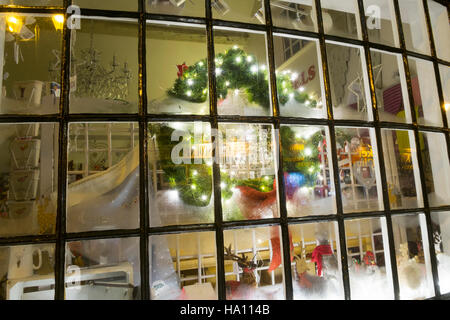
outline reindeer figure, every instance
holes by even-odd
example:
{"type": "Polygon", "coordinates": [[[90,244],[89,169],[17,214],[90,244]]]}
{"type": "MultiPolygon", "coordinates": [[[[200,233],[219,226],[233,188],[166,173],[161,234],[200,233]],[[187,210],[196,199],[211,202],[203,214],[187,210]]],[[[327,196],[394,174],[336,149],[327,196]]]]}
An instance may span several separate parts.
{"type": "Polygon", "coordinates": [[[238,265],[243,271],[242,282],[249,284],[256,285],[256,280],[254,272],[257,268],[262,267],[263,263],[261,260],[255,262],[256,255],[254,255],[252,259],[248,261],[248,257],[243,253],[239,256],[232,253],[231,243],[228,248],[224,247],[225,252],[224,257],[225,260],[230,260],[238,263],[238,265]]]}

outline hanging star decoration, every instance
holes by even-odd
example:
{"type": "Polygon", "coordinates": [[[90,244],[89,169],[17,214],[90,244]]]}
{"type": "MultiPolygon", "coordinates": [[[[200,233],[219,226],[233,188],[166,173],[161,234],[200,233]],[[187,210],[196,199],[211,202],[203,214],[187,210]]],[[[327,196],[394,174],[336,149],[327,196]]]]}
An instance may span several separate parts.
{"type": "Polygon", "coordinates": [[[350,92],[356,96],[357,106],[357,111],[360,112],[365,112],[366,110],[366,103],[364,93],[364,83],[363,78],[361,74],[358,74],[358,75],[347,87],[350,92]],[[361,107],[360,103],[361,99],[363,102],[363,106],[361,107]]]}

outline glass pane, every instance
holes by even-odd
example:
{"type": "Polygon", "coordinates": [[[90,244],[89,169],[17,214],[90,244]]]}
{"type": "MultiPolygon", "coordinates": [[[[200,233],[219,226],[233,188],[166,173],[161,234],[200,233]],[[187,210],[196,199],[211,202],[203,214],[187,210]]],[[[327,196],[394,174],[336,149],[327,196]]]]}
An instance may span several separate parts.
{"type": "Polygon", "coordinates": [[[432,62],[411,57],[408,57],[408,61],[411,77],[413,95],[418,123],[423,125],[438,126],[443,126],[442,121],[442,117],[436,83],[436,79],[432,62]]]}
{"type": "Polygon", "coordinates": [[[324,27],[324,32],[327,34],[349,38],[361,39],[362,35],[361,30],[359,13],[358,4],[356,0],[337,1],[333,0],[321,0],[322,12],[322,16],[324,27]]]}
{"type": "Polygon", "coordinates": [[[259,24],[265,24],[264,11],[264,5],[262,1],[258,0],[248,0],[244,1],[238,0],[211,0],[212,11],[214,19],[235,21],[248,23],[259,24]]]}
{"type": "Polygon", "coordinates": [[[63,0],[0,0],[0,5],[13,6],[57,6],[62,7],[63,5],[63,0]]]}
{"type": "Polygon", "coordinates": [[[214,202],[212,172],[212,160],[211,155],[212,149],[210,124],[201,122],[189,123],[172,122],[168,123],[155,123],[149,124],[149,191],[151,216],[150,221],[152,226],[172,225],[214,222],[214,202]]]}
{"type": "Polygon", "coordinates": [[[400,122],[405,123],[411,123],[411,114],[407,88],[403,64],[402,56],[397,54],[392,54],[387,52],[375,50],[371,50],[371,57],[372,61],[375,90],[377,101],[378,113],[380,121],[400,122]]]}
{"type": "Polygon", "coordinates": [[[414,135],[412,131],[381,129],[382,140],[383,144],[383,152],[388,188],[389,200],[391,209],[414,208],[423,206],[422,192],[420,181],[420,177],[417,159],[414,135]]]}
{"type": "Polygon", "coordinates": [[[450,61],[450,30],[447,9],[445,6],[434,1],[428,0],[428,7],[430,16],[431,24],[433,32],[434,42],[436,49],[437,56],[443,60],[450,61]]]}
{"type": "Polygon", "coordinates": [[[312,118],[327,118],[327,113],[326,108],[322,98],[324,96],[322,71],[319,48],[317,41],[291,37],[279,36],[274,36],[274,48],[277,84],[278,102],[279,103],[281,116],[312,118]]]}
{"type": "Polygon", "coordinates": [[[68,242],[66,246],[66,260],[65,265],[66,269],[65,282],[65,299],[70,300],[140,300],[140,277],[139,238],[115,238],[109,239],[88,240],[68,242]]]}
{"type": "Polygon", "coordinates": [[[95,0],[96,1],[88,0],[73,0],[72,3],[82,8],[95,9],[113,10],[126,11],[138,11],[138,0],[95,0]]]}
{"type": "Polygon", "coordinates": [[[439,65],[439,70],[442,88],[444,101],[444,108],[446,112],[447,122],[450,122],[450,67],[443,65],[439,65]]]}
{"type": "Polygon", "coordinates": [[[372,116],[370,102],[370,94],[368,89],[367,72],[363,50],[359,47],[352,47],[339,45],[336,43],[327,42],[326,47],[329,70],[331,92],[332,96],[334,119],[341,119],[371,120],[372,116]]]}
{"type": "Polygon", "coordinates": [[[335,191],[333,183],[333,173],[331,167],[331,156],[327,147],[329,144],[329,135],[328,128],[324,127],[302,126],[287,126],[283,125],[280,130],[281,132],[281,147],[283,159],[283,164],[287,211],[289,216],[323,215],[336,213],[335,195],[335,191]]]}
{"type": "Polygon", "coordinates": [[[0,236],[8,236],[54,234],[56,221],[58,173],[58,147],[59,125],[55,123],[24,123],[20,124],[0,124],[0,147],[4,154],[0,162],[0,236]]]}
{"type": "Polygon", "coordinates": [[[438,273],[439,283],[441,294],[444,294],[450,292],[450,212],[432,212],[431,215],[433,230],[434,248],[437,260],[438,266],[438,273]]]}
{"type": "Polygon", "coordinates": [[[270,0],[272,18],[274,26],[291,29],[295,29],[305,31],[310,31],[317,32],[317,16],[315,6],[315,2],[312,0],[305,0],[301,1],[295,0],[270,0]]]}
{"type": "Polygon", "coordinates": [[[280,229],[278,226],[268,227],[228,230],[224,231],[225,258],[226,300],[285,300],[283,280],[284,276],[283,269],[282,246],[280,229]]]}
{"type": "Polygon", "coordinates": [[[0,247],[0,277],[2,280],[2,285],[0,288],[0,300],[54,300],[54,293],[54,277],[55,249],[55,244],[47,244],[21,245],[20,246],[0,247]]]}
{"type": "Polygon", "coordinates": [[[149,0],[146,5],[147,7],[147,12],[153,13],[185,16],[204,17],[205,15],[205,0],[171,0],[167,1],[161,0],[149,0]]]}
{"type": "Polygon", "coordinates": [[[364,219],[350,220],[345,222],[345,226],[348,262],[349,264],[350,290],[352,300],[390,300],[394,299],[390,261],[389,254],[386,223],[384,218],[375,218],[373,219],[364,219]]]}
{"type": "Polygon", "coordinates": [[[449,196],[450,192],[450,165],[448,160],[445,136],[439,133],[425,132],[419,132],[420,148],[420,153],[422,157],[423,167],[425,178],[425,182],[430,206],[441,206],[450,204],[450,200],[449,196]]]}
{"type": "Polygon", "coordinates": [[[0,61],[1,71],[0,84],[2,91],[0,98],[0,114],[49,114],[58,113],[61,84],[61,58],[62,30],[57,23],[52,20],[62,15],[46,15],[42,14],[28,15],[12,13],[1,13],[0,18],[0,32],[3,36],[2,45],[0,49],[0,61]]]}
{"type": "Polygon", "coordinates": [[[276,182],[277,183],[274,149],[274,137],[272,125],[238,124],[219,124],[219,146],[221,177],[222,205],[224,220],[247,220],[279,217],[276,182]]]}
{"type": "Polygon", "coordinates": [[[268,68],[265,35],[264,33],[255,33],[247,31],[238,32],[223,29],[215,28],[214,33],[215,52],[216,52],[215,68],[218,103],[217,101],[218,114],[223,115],[263,116],[272,115],[270,100],[268,76],[268,68]]]}
{"type": "Polygon", "coordinates": [[[147,29],[147,77],[148,113],[191,114],[209,114],[208,71],[206,41],[206,31],[204,27],[193,27],[181,25],[174,25],[148,24],[147,29]]]}
{"type": "Polygon", "coordinates": [[[111,229],[127,229],[138,228],[139,224],[139,158],[138,123],[69,123],[68,162],[67,212],[67,232],[76,232],[111,229]]]}
{"type": "Polygon", "coordinates": [[[369,41],[386,45],[399,47],[399,42],[393,0],[363,0],[368,32],[369,41]]]}
{"type": "Polygon", "coordinates": [[[339,244],[337,225],[335,222],[326,222],[324,223],[314,223],[293,225],[289,226],[290,238],[292,238],[291,249],[291,255],[293,279],[294,300],[342,300],[344,296],[342,280],[339,244]]]}
{"type": "Polygon", "coordinates": [[[400,299],[404,300],[421,299],[425,299],[434,295],[434,292],[429,252],[429,244],[427,240],[427,231],[425,217],[422,213],[417,215],[410,215],[394,216],[392,220],[395,248],[400,289],[400,299]]]}
{"type": "Polygon", "coordinates": [[[197,232],[195,233],[174,234],[151,236],[149,240],[150,252],[150,276],[151,300],[217,300],[216,283],[216,251],[215,236],[214,232],[197,232]]]}
{"type": "Polygon", "coordinates": [[[403,1],[398,1],[399,5],[405,41],[406,49],[429,55],[430,51],[429,41],[426,29],[426,23],[422,0],[401,0],[403,1]]]}
{"type": "Polygon", "coordinates": [[[131,19],[115,19],[98,17],[96,18],[81,18],[81,30],[76,30],[76,36],[72,42],[70,113],[136,113],[138,109],[138,21],[131,19]]]}
{"type": "Polygon", "coordinates": [[[378,164],[378,153],[375,143],[375,133],[373,129],[363,128],[342,128],[336,128],[336,139],[338,158],[339,172],[341,184],[343,207],[345,213],[378,210],[383,210],[381,179],[378,164]]]}

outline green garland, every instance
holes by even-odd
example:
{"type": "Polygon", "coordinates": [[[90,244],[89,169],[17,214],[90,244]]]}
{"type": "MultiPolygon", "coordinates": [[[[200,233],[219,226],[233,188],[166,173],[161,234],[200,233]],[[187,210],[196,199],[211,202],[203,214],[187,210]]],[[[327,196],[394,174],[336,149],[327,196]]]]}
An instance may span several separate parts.
{"type": "MultiPolygon", "coordinates": [[[[270,107],[270,100],[268,86],[268,73],[265,67],[258,66],[257,61],[254,55],[249,55],[243,50],[237,47],[233,47],[224,53],[220,53],[215,57],[216,73],[216,82],[217,94],[220,99],[225,99],[229,90],[245,90],[249,100],[267,109],[270,107]]],[[[177,98],[197,103],[201,103],[206,101],[208,94],[207,59],[203,59],[188,67],[181,77],[176,79],[172,88],[168,90],[168,94],[177,98]]],[[[307,93],[302,93],[294,89],[289,75],[284,73],[276,75],[277,81],[278,102],[284,106],[292,97],[298,102],[313,108],[317,107],[317,101],[310,98],[307,93]]]]}

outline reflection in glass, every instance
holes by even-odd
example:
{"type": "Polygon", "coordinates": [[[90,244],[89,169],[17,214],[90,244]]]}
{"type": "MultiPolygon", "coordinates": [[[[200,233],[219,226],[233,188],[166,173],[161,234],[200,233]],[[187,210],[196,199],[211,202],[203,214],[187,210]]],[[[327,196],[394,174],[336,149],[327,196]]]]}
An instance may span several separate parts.
{"type": "Polygon", "coordinates": [[[372,115],[370,111],[370,98],[367,80],[367,73],[364,56],[362,48],[358,47],[343,46],[336,43],[326,42],[326,48],[330,79],[330,85],[333,104],[333,114],[335,119],[345,119],[368,120],[372,120],[372,115]]]}
{"type": "Polygon", "coordinates": [[[426,23],[422,0],[401,0],[403,1],[398,1],[400,10],[401,19],[405,41],[406,49],[429,55],[430,53],[430,48],[429,41],[426,29],[426,23]]]}
{"type": "Polygon", "coordinates": [[[373,129],[363,128],[336,128],[336,142],[342,197],[344,213],[378,210],[383,210],[381,180],[378,165],[378,153],[375,145],[373,145],[375,138],[373,129]]]}
{"type": "Polygon", "coordinates": [[[2,90],[0,97],[0,114],[51,114],[59,112],[59,100],[61,92],[61,51],[62,33],[57,24],[53,24],[52,15],[34,15],[10,13],[1,13],[0,18],[0,31],[3,35],[3,44],[0,49],[0,63],[1,69],[0,86],[2,90]]]}
{"type": "Polygon", "coordinates": [[[304,39],[293,37],[280,36],[274,35],[274,42],[278,100],[281,116],[289,116],[311,118],[327,118],[327,113],[322,100],[323,92],[323,81],[322,76],[319,50],[317,41],[304,39]]]}
{"type": "Polygon", "coordinates": [[[446,140],[444,135],[440,133],[428,132],[419,132],[420,152],[422,159],[425,181],[429,204],[431,206],[441,206],[450,204],[449,193],[450,195],[450,166],[447,156],[446,140]]]}
{"type": "Polygon", "coordinates": [[[205,17],[205,0],[172,0],[168,1],[154,0],[149,0],[146,5],[147,11],[151,13],[166,14],[184,16],[205,17]]]}
{"type": "Polygon", "coordinates": [[[73,4],[78,6],[82,8],[95,9],[113,10],[122,11],[138,11],[138,4],[139,0],[129,0],[125,1],[121,0],[98,0],[94,1],[86,0],[73,0],[73,4]]]}
{"type": "Polygon", "coordinates": [[[87,240],[68,242],[66,246],[65,281],[65,299],[70,300],[136,300],[140,299],[140,285],[139,238],[113,238],[109,239],[87,240]]]}
{"type": "Polygon", "coordinates": [[[291,255],[293,278],[294,300],[340,300],[344,298],[341,270],[339,243],[337,225],[335,222],[326,222],[324,223],[318,223],[291,225],[289,229],[291,241],[291,255]]]}
{"type": "Polygon", "coordinates": [[[281,148],[283,159],[283,164],[287,211],[289,216],[325,215],[335,213],[335,202],[333,180],[333,173],[331,169],[331,156],[327,147],[330,146],[328,128],[322,127],[300,126],[287,126],[283,125],[280,130],[281,134],[281,148]]]}
{"type": "Polygon", "coordinates": [[[221,178],[222,206],[225,220],[246,220],[270,218],[278,217],[277,182],[275,163],[273,125],[239,124],[221,124],[219,126],[219,146],[221,178]]]}
{"type": "Polygon", "coordinates": [[[439,64],[439,70],[441,82],[444,101],[444,109],[446,112],[447,122],[450,122],[450,67],[443,65],[439,64]]]}
{"type": "Polygon", "coordinates": [[[444,5],[439,3],[435,1],[428,1],[428,7],[434,39],[434,42],[436,49],[437,56],[443,60],[450,61],[450,29],[448,21],[448,16],[447,9],[444,5]]]}
{"type": "Polygon", "coordinates": [[[407,88],[403,65],[402,56],[372,49],[371,56],[377,105],[378,113],[380,121],[400,122],[405,123],[411,123],[411,114],[407,88]]]}
{"type": "Polygon", "coordinates": [[[272,18],[274,26],[283,28],[317,32],[317,18],[315,6],[315,2],[312,0],[305,0],[300,2],[295,0],[270,0],[272,18]]]}
{"type": "Polygon", "coordinates": [[[381,133],[383,141],[383,147],[384,161],[387,179],[389,199],[391,209],[411,208],[422,207],[423,203],[418,165],[416,151],[414,135],[412,131],[381,129],[381,133]]]}
{"type": "Polygon", "coordinates": [[[54,288],[53,290],[54,281],[55,244],[47,243],[49,244],[20,245],[5,247],[0,247],[0,277],[3,283],[0,289],[0,300],[54,300],[54,288]]]}
{"type": "Polygon", "coordinates": [[[425,217],[422,213],[417,215],[409,215],[393,216],[392,223],[394,238],[395,250],[400,289],[400,299],[404,300],[421,299],[425,299],[434,295],[433,280],[432,280],[429,250],[429,244],[427,238],[427,231],[425,217]]]}
{"type": "Polygon", "coordinates": [[[382,300],[394,298],[393,291],[391,269],[387,244],[387,230],[385,218],[366,219],[346,220],[345,224],[347,251],[347,257],[349,266],[350,288],[351,296],[352,300],[382,300]]]}
{"type": "Polygon", "coordinates": [[[195,233],[188,233],[151,236],[149,240],[150,254],[150,278],[151,300],[217,300],[216,283],[216,249],[214,232],[197,232],[195,233]]]}
{"type": "Polygon", "coordinates": [[[70,113],[137,113],[138,89],[138,24],[136,20],[128,19],[96,18],[81,18],[81,30],[72,30],[77,35],[72,37],[72,52],[70,82],[70,113]]]}
{"type": "Polygon", "coordinates": [[[386,45],[399,47],[399,42],[393,0],[363,0],[369,41],[386,45]]]}
{"type": "Polygon", "coordinates": [[[442,119],[436,81],[433,64],[431,61],[428,61],[411,57],[408,57],[408,61],[411,77],[414,104],[418,124],[434,126],[442,126],[442,119]]]}
{"type": "Polygon", "coordinates": [[[24,123],[20,124],[0,124],[0,147],[3,152],[0,163],[0,236],[9,236],[51,234],[55,233],[57,198],[58,151],[58,131],[59,125],[55,123],[24,123]]]}
{"type": "Polygon", "coordinates": [[[434,247],[434,251],[436,255],[438,267],[438,274],[440,290],[441,294],[444,294],[450,292],[450,212],[432,212],[431,215],[433,231],[434,247]]]}
{"type": "Polygon", "coordinates": [[[214,28],[214,38],[216,58],[215,59],[215,70],[217,89],[217,106],[219,115],[266,116],[272,114],[271,110],[266,45],[264,33],[246,31],[240,32],[229,29],[224,29],[214,28]]]}
{"type": "Polygon", "coordinates": [[[164,25],[156,24],[147,24],[147,92],[149,101],[148,108],[148,113],[193,114],[209,114],[208,76],[207,69],[206,31],[204,27],[195,27],[180,25],[164,25]]]}
{"type": "Polygon", "coordinates": [[[283,265],[281,235],[280,228],[277,226],[268,227],[228,230],[224,231],[225,257],[225,271],[227,296],[227,300],[281,300],[285,299],[283,280],[283,265]]]}
{"type": "Polygon", "coordinates": [[[124,229],[137,228],[139,223],[139,160],[138,123],[70,123],[69,128],[68,160],[67,213],[67,232],[74,232],[111,229],[124,229]]]}
{"type": "Polygon", "coordinates": [[[169,123],[150,123],[149,128],[149,188],[151,220],[152,226],[173,225],[214,222],[214,202],[212,174],[212,149],[210,124],[201,122],[189,123],[171,122],[169,123]]]}
{"type": "Polygon", "coordinates": [[[361,39],[361,30],[359,14],[358,3],[356,0],[337,1],[333,0],[321,0],[322,12],[322,16],[324,31],[327,34],[349,38],[357,39],[361,39]]]}
{"type": "Polygon", "coordinates": [[[265,24],[264,11],[264,6],[263,1],[257,0],[248,0],[244,1],[238,0],[211,0],[211,4],[213,16],[214,19],[243,22],[247,23],[260,24],[265,24]]]}

